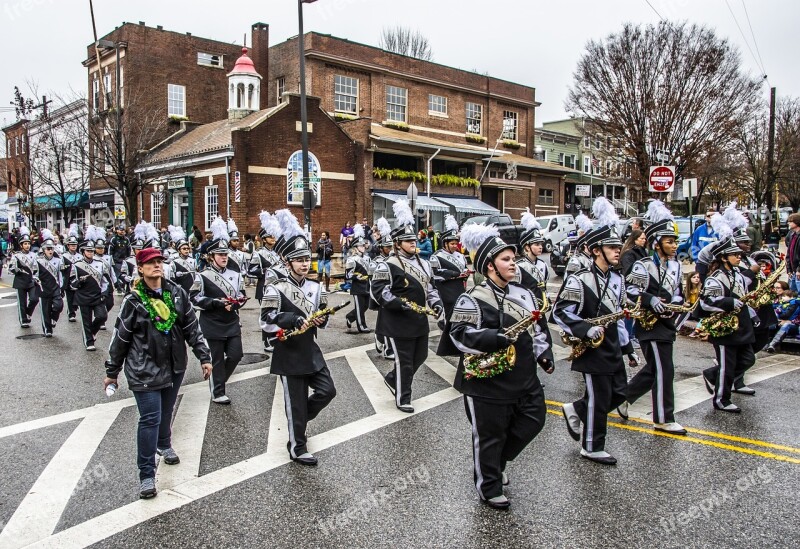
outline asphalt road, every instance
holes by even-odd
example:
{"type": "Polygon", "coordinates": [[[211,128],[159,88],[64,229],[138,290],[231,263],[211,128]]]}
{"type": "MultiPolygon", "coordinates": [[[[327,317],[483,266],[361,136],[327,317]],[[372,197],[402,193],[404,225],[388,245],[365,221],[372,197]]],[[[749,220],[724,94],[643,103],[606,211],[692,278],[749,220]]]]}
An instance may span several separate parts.
{"type": "MultiPolygon", "coordinates": [[[[576,399],[584,392],[580,376],[570,371],[565,349],[558,344],[556,373],[543,377],[549,412],[544,430],[509,468],[511,511],[499,513],[480,504],[472,483],[470,430],[459,395],[451,388],[454,364],[431,355],[413,382],[415,415],[398,413],[380,377],[391,365],[376,355],[370,335],[346,334],[342,315],[335,317],[319,339],[338,388],[337,398],[309,427],[310,447],[321,461],[314,470],[289,462],[281,391],[268,371],[268,358],[261,353],[256,307],[249,303],[242,313],[246,358],[228,388],[233,404],[226,408],[209,403],[208,387],[193,360],[175,416],[173,444],[183,463],[158,468],[159,497],[140,502],[135,457],[136,410],[125,382],[110,400],[100,386],[110,332],[101,332],[97,353],[86,353],[80,344],[79,325],[60,321],[53,339],[18,339],[39,330],[18,328],[11,290],[0,288],[0,343],[4,349],[0,381],[0,477],[0,547],[126,547],[536,547],[790,547],[798,540],[797,486],[800,480],[800,449],[797,418],[800,358],[786,355],[761,356],[747,380],[757,391],[756,397],[734,396],[745,412],[738,417],[714,411],[698,376],[713,356],[711,345],[680,337],[675,350],[678,421],[692,430],[687,437],[656,436],[648,422],[648,397],[631,410],[641,418],[624,422],[612,416],[606,448],[620,460],[610,469],[579,459],[579,445],[569,438],[559,411],[560,402],[576,399]]],[[[333,303],[346,298],[335,293],[333,303]]]]}

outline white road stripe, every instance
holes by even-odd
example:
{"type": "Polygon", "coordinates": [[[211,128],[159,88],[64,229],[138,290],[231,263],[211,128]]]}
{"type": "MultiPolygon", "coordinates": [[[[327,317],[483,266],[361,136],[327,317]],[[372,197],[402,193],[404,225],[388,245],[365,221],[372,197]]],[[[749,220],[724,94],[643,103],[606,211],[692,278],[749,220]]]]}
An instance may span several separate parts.
{"type": "Polygon", "coordinates": [[[82,477],[89,462],[119,413],[119,408],[109,412],[89,414],[80,424],[60,448],[34,484],[0,534],[0,546],[7,548],[23,547],[32,542],[44,539],[51,535],[56,527],[65,507],[82,477]]]}
{"type": "Polygon", "coordinates": [[[199,476],[202,451],[210,403],[210,396],[204,391],[190,391],[182,396],[172,427],[172,445],[181,460],[180,464],[176,466],[167,465],[161,459],[156,476],[159,489],[166,489],[183,483],[199,476]]]}
{"type": "Polygon", "coordinates": [[[430,353],[425,362],[425,365],[449,384],[453,383],[456,372],[456,368],[445,359],[435,354],[430,353]]]}
{"type": "Polygon", "coordinates": [[[382,375],[365,351],[361,351],[357,353],[351,353],[345,356],[352,371],[362,388],[376,413],[389,412],[396,408],[394,399],[386,386],[382,375]]]}

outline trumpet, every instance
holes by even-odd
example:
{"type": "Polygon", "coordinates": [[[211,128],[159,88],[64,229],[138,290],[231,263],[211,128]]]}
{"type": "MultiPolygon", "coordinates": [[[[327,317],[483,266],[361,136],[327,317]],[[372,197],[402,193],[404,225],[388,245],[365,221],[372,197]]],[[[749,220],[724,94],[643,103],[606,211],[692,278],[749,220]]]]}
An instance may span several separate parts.
{"type": "MultiPolygon", "coordinates": [[[[644,310],[637,319],[640,326],[645,330],[650,330],[654,327],[660,316],[652,311],[644,310]]],[[[667,312],[680,314],[689,313],[695,310],[699,303],[699,299],[691,305],[664,304],[665,311],[667,312]]]]}
{"type": "Polygon", "coordinates": [[[350,300],[343,303],[316,311],[307,318],[304,327],[296,328],[287,332],[281,328],[273,339],[277,339],[279,341],[284,341],[289,338],[302,334],[309,330],[313,325],[313,321],[317,319],[332,315],[350,304],[350,300]]]}
{"type": "Polygon", "coordinates": [[[413,301],[403,297],[399,299],[412,311],[419,314],[431,316],[437,319],[439,315],[434,310],[427,306],[422,306],[413,301]]]}
{"type": "MultiPolygon", "coordinates": [[[[590,338],[584,339],[570,335],[562,331],[560,335],[563,343],[572,347],[572,351],[566,360],[573,360],[579,357],[583,354],[590,348],[596,348],[600,346],[604,339],[604,334],[600,334],[595,340],[590,338]]],[[[623,318],[639,318],[641,315],[641,297],[639,297],[633,309],[629,309],[625,308],[621,311],[586,320],[586,322],[594,326],[599,326],[604,328],[623,318]]]]}

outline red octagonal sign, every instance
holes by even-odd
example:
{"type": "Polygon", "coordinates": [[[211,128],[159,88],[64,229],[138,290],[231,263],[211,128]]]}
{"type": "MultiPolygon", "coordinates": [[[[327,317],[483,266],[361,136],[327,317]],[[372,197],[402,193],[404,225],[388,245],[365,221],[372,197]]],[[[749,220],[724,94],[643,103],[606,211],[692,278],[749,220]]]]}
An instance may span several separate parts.
{"type": "Polygon", "coordinates": [[[650,166],[649,187],[650,192],[669,192],[673,189],[675,181],[675,166],[650,166]]]}

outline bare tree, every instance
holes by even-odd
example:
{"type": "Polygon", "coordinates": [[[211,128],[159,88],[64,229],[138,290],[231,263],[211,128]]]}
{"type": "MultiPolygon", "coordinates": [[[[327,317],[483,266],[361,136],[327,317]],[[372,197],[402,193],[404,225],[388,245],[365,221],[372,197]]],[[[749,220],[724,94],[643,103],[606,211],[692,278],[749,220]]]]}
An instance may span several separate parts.
{"type": "Polygon", "coordinates": [[[712,30],[702,26],[662,22],[654,26],[626,24],[619,33],[609,35],[605,40],[590,40],[578,64],[566,103],[567,109],[591,120],[607,135],[619,138],[624,155],[632,160],[638,170],[638,182],[645,191],[649,166],[660,163],[657,158],[669,157],[668,163],[676,165],[679,175],[696,171],[705,154],[717,144],[730,140],[737,121],[757,103],[760,83],[741,72],[739,52],[725,40],[718,38],[712,30]]]}
{"type": "Polygon", "coordinates": [[[431,61],[433,56],[429,40],[417,30],[415,31],[398,25],[394,27],[384,27],[381,32],[380,40],[379,44],[382,49],[392,52],[427,61],[431,61]]]}
{"type": "MultiPolygon", "coordinates": [[[[29,148],[24,154],[18,156],[19,161],[22,163],[22,175],[18,174],[15,184],[18,189],[23,191],[27,198],[27,204],[19,204],[20,211],[26,211],[26,214],[31,224],[35,224],[36,206],[36,202],[35,198],[39,193],[35,180],[31,177],[30,154],[29,148]]],[[[18,86],[14,86],[14,99],[10,104],[15,106],[15,113],[17,121],[25,119],[29,120],[34,117],[34,112],[37,110],[33,99],[24,96],[18,86]]],[[[34,84],[28,83],[29,88],[35,89],[34,84]]],[[[31,95],[36,98],[36,93],[32,91],[31,95]]]]}
{"type": "Polygon", "coordinates": [[[776,115],[775,177],[779,191],[787,199],[794,210],[800,209],[800,101],[796,98],[783,98],[778,104],[776,115]]]}

